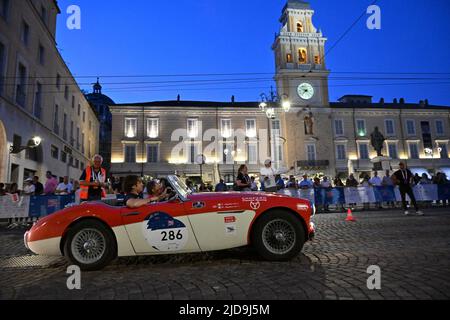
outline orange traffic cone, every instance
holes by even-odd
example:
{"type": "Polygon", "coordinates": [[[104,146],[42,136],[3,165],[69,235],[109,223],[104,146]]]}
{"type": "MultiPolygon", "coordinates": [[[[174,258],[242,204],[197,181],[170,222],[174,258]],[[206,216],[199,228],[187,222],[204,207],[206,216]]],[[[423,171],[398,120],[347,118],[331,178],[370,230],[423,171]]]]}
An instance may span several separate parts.
{"type": "Polygon", "coordinates": [[[352,211],[349,207],[347,214],[346,222],[347,221],[354,222],[356,222],[356,220],[352,214],[352,211]]]}

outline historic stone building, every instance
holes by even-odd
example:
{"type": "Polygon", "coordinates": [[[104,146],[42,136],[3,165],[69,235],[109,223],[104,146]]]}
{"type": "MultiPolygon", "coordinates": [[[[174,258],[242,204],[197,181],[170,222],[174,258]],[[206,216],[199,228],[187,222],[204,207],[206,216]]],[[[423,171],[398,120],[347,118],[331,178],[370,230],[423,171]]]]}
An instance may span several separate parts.
{"type": "Polygon", "coordinates": [[[423,172],[450,171],[448,148],[450,129],[450,107],[429,105],[427,100],[412,104],[400,99],[386,104],[383,100],[375,104],[370,96],[350,95],[344,96],[337,102],[329,102],[328,87],[328,71],[324,57],[326,39],[313,23],[314,12],[306,1],[289,0],[282,11],[281,28],[272,47],[274,52],[276,69],[275,78],[280,104],[282,100],[289,100],[292,104],[289,112],[276,112],[275,119],[269,119],[259,108],[260,102],[239,103],[235,102],[167,101],[136,104],[111,105],[114,131],[112,138],[112,172],[121,175],[132,173],[139,174],[162,175],[176,172],[187,175],[199,175],[199,167],[196,163],[196,156],[202,154],[206,155],[206,165],[202,167],[204,179],[210,181],[217,180],[218,176],[233,175],[233,166],[244,163],[249,164],[250,172],[257,174],[264,161],[270,156],[277,167],[295,167],[297,174],[307,173],[314,174],[319,172],[331,176],[371,171],[373,167],[371,161],[376,155],[370,141],[370,136],[376,126],[385,137],[383,154],[392,158],[392,167],[397,168],[399,160],[406,161],[410,168],[419,173],[423,172]],[[177,129],[190,131],[193,127],[196,133],[189,139],[182,140],[186,147],[187,152],[174,156],[173,151],[178,145],[179,141],[170,137],[177,129]],[[214,143],[216,147],[211,155],[207,146],[212,142],[201,138],[209,129],[217,129],[219,133],[214,143]],[[228,131],[237,129],[245,133],[233,140],[228,131]],[[230,150],[235,151],[231,160],[230,150]]]}
{"type": "Polygon", "coordinates": [[[37,175],[45,182],[45,171],[50,170],[59,177],[68,176],[72,179],[78,180],[90,157],[98,151],[99,120],[78,86],[70,71],[57,50],[55,41],[57,16],[60,12],[56,1],[48,0],[0,0],[0,178],[0,182],[17,182],[20,188],[25,178],[37,175]],[[26,146],[32,137],[39,137],[43,140],[38,148],[15,152],[26,146]],[[10,147],[15,150],[10,154],[10,147]]]}
{"type": "Polygon", "coordinates": [[[109,173],[111,166],[111,147],[112,119],[112,115],[109,109],[109,105],[114,104],[114,101],[110,98],[102,93],[102,87],[97,78],[97,82],[93,86],[93,92],[89,94],[86,94],[86,98],[95,110],[99,118],[100,123],[99,134],[99,153],[104,159],[103,166],[107,171],[109,173]]]}

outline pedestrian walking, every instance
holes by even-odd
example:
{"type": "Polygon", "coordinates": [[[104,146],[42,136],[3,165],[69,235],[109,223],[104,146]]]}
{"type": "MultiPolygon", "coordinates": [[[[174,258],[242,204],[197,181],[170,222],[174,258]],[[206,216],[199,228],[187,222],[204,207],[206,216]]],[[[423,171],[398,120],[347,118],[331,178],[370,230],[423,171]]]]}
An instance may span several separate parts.
{"type": "Polygon", "coordinates": [[[412,189],[413,181],[414,176],[410,170],[406,167],[405,163],[401,162],[399,164],[400,169],[394,173],[393,177],[394,183],[399,186],[404,212],[405,215],[410,215],[410,212],[408,210],[406,200],[406,195],[408,195],[410,199],[412,204],[414,207],[417,215],[424,215],[423,211],[420,211],[418,206],[412,189]]]}

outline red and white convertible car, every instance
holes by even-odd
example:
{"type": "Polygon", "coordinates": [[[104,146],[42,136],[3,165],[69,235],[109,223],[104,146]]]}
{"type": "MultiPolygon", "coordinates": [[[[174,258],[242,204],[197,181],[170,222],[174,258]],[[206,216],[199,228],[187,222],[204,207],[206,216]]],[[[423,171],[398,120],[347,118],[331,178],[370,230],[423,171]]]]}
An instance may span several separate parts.
{"type": "Polygon", "coordinates": [[[92,202],[68,208],[41,219],[24,236],[25,246],[38,255],[65,256],[71,263],[79,266],[83,270],[97,270],[103,268],[115,257],[145,255],[172,254],[213,251],[252,245],[264,259],[276,261],[289,260],[300,253],[305,242],[314,237],[314,225],[310,220],[315,211],[309,201],[275,194],[261,193],[240,193],[236,192],[192,194],[185,184],[174,175],[167,178],[177,194],[169,201],[146,205],[137,209],[110,206],[100,202],[92,202]]]}

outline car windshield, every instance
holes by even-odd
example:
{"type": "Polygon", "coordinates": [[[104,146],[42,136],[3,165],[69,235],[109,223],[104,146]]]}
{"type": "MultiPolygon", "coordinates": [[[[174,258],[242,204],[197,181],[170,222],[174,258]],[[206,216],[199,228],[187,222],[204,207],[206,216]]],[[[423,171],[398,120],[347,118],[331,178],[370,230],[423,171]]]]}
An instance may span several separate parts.
{"type": "Polygon", "coordinates": [[[188,195],[190,195],[192,192],[183,181],[178,178],[178,177],[174,175],[170,175],[169,177],[168,175],[168,179],[173,188],[174,188],[183,199],[187,199],[188,195]]]}

